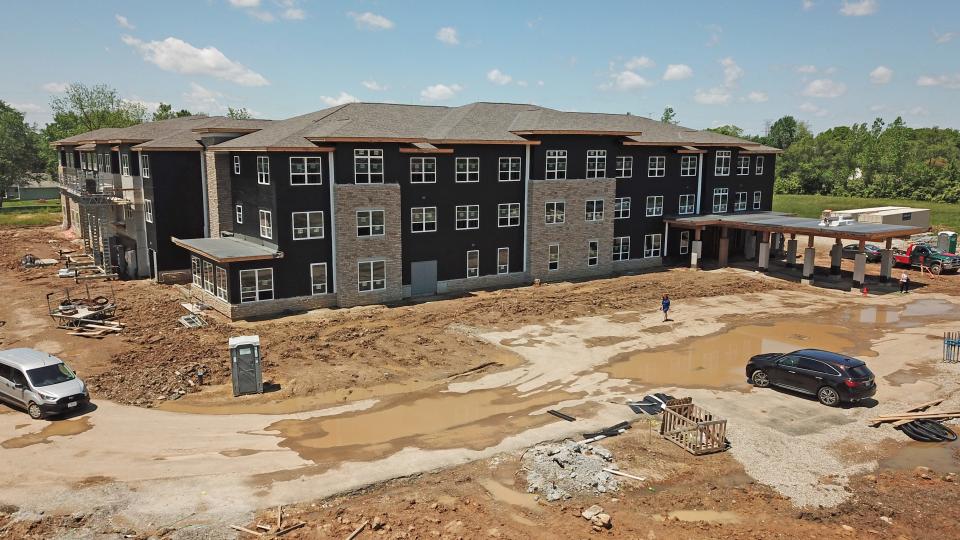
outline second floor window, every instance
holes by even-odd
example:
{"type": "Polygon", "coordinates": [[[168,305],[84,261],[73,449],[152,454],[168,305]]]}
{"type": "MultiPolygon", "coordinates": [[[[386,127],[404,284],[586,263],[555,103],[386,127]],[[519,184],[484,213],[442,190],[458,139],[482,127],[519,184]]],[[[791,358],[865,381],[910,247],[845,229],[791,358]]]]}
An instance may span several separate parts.
{"type": "Polygon", "coordinates": [[[761,208],[762,192],[760,191],[755,191],[753,194],[753,209],[758,210],[761,208]]]}
{"type": "Polygon", "coordinates": [[[479,205],[460,205],[455,207],[455,228],[458,230],[475,229],[479,229],[479,205]]]}
{"type": "Polygon", "coordinates": [[[150,166],[149,155],[141,155],[140,157],[141,177],[148,178],[150,177],[150,166]]]}
{"type": "Polygon", "coordinates": [[[737,169],[737,175],[749,175],[750,169],[750,160],[749,156],[738,156],[737,169]]]}
{"type": "Polygon", "coordinates": [[[717,151],[715,159],[715,176],[726,176],[730,174],[731,158],[731,151],[717,151]]]}
{"type": "Polygon", "coordinates": [[[234,155],[233,158],[233,171],[235,175],[239,175],[240,173],[240,156],[238,155],[234,155]]]}
{"type": "Polygon", "coordinates": [[[696,194],[682,194],[679,198],[678,214],[682,215],[687,214],[692,214],[695,212],[696,194]]]}
{"type": "Polygon", "coordinates": [[[507,203],[498,205],[498,227],[512,227],[520,225],[520,203],[507,203]]]}
{"type": "Polygon", "coordinates": [[[567,161],[567,150],[546,150],[546,158],[545,179],[566,179],[567,161]]]}
{"type": "Polygon", "coordinates": [[[144,218],[146,222],[153,223],[154,219],[154,208],[152,200],[148,199],[144,199],[144,218]]]}
{"type": "Polygon", "coordinates": [[[755,160],[755,175],[762,175],[764,171],[764,160],[765,162],[764,156],[757,156],[755,160]]]}
{"type": "Polygon", "coordinates": [[[625,219],[630,217],[631,201],[631,197],[622,197],[618,198],[615,198],[615,208],[614,219],[625,219]]]}
{"type": "Polygon", "coordinates": [[[633,157],[629,156],[618,156],[616,159],[617,178],[627,178],[632,177],[633,157]]]}
{"type": "Polygon", "coordinates": [[[560,224],[564,223],[565,215],[565,202],[550,201],[545,203],[545,224],[560,224]]]}
{"type": "Polygon", "coordinates": [[[469,250],[466,255],[466,277],[471,278],[479,276],[479,250],[469,250]]]}
{"type": "Polygon", "coordinates": [[[479,182],[479,158],[471,157],[459,157],[455,159],[455,182],[479,182]]]}
{"type": "Polygon", "coordinates": [[[650,156],[648,159],[648,177],[665,177],[665,156],[650,156]]]}
{"type": "Polygon", "coordinates": [[[692,155],[686,155],[681,157],[681,169],[680,176],[697,176],[697,164],[698,156],[692,155]]]}
{"type": "Polygon", "coordinates": [[[290,157],[290,181],[291,185],[301,185],[322,184],[322,166],[320,157],[290,157]]]}
{"type": "Polygon", "coordinates": [[[272,212],[265,210],[259,210],[259,230],[260,236],[266,239],[272,239],[272,212]]]}
{"type": "Polygon", "coordinates": [[[321,211],[313,211],[311,212],[293,212],[292,216],[293,240],[319,239],[324,238],[324,213],[321,211]]]}
{"type": "Polygon", "coordinates": [[[437,230],[437,224],[436,207],[415,207],[411,209],[411,232],[415,233],[426,232],[433,232],[437,230]]]}
{"type": "Polygon", "coordinates": [[[728,203],[728,196],[729,192],[728,188],[714,188],[713,201],[712,213],[723,213],[727,211],[728,203]]]}
{"type": "Polygon", "coordinates": [[[120,156],[121,170],[121,174],[125,176],[130,176],[130,169],[129,154],[123,152],[120,156]]]}
{"type": "Polygon", "coordinates": [[[384,163],[383,150],[377,149],[356,149],[354,152],[354,179],[356,184],[384,183],[384,163]]]}
{"type": "Polygon", "coordinates": [[[586,201],[585,208],[585,220],[589,222],[601,221],[603,218],[603,199],[590,199],[586,201]]]}
{"type": "Polygon", "coordinates": [[[380,236],[384,235],[385,229],[384,214],[384,210],[362,210],[357,212],[357,236],[380,236]]]}
{"type": "Polygon", "coordinates": [[[521,157],[501,157],[499,160],[499,181],[519,181],[521,178],[521,157]]]}
{"type": "Polygon", "coordinates": [[[270,175],[269,158],[266,156],[257,156],[256,160],[257,162],[257,180],[258,184],[266,185],[270,185],[270,175]]]}
{"type": "Polygon", "coordinates": [[[606,150],[588,150],[587,155],[586,178],[606,178],[606,150]]]}
{"type": "Polygon", "coordinates": [[[646,208],[645,213],[646,217],[663,216],[663,196],[659,195],[649,196],[646,199],[646,208]]]}
{"type": "Polygon", "coordinates": [[[410,183],[436,183],[436,158],[430,157],[410,157],[410,183]]]}
{"type": "Polygon", "coordinates": [[[736,192],[735,206],[734,211],[745,211],[747,208],[747,202],[748,192],[736,192]]]}

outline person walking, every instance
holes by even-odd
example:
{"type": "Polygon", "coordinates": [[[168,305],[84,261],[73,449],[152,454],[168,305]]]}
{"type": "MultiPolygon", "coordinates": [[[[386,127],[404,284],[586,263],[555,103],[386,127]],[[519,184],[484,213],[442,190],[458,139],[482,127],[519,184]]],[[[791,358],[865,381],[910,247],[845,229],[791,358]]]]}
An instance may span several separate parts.
{"type": "Polygon", "coordinates": [[[900,293],[908,293],[910,279],[905,271],[901,273],[900,282],[900,293]]]}
{"type": "Polygon", "coordinates": [[[670,307],[670,300],[668,294],[663,294],[661,302],[661,310],[663,313],[664,318],[663,319],[664,322],[668,321],[668,314],[670,307]]]}

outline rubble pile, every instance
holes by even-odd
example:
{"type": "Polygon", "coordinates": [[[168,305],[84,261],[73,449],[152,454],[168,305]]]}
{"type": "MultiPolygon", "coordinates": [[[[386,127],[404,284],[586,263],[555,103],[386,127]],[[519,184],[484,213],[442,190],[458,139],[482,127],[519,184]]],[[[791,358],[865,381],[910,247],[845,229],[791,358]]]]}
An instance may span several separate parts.
{"type": "Polygon", "coordinates": [[[616,491],[619,486],[616,477],[602,469],[616,469],[611,452],[602,446],[595,444],[586,445],[575,441],[568,440],[561,443],[546,443],[533,447],[524,455],[523,465],[527,472],[528,493],[541,493],[548,501],[570,498],[575,494],[586,492],[603,493],[616,491]]]}

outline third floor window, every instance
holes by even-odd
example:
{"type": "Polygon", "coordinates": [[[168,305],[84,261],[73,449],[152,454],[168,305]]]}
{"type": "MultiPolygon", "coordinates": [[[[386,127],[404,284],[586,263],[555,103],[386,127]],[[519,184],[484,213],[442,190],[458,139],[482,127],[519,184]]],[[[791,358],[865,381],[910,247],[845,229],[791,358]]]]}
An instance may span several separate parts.
{"type": "Polygon", "coordinates": [[[356,184],[384,183],[384,165],[383,150],[377,149],[356,149],[354,152],[354,179],[356,184]]]}
{"type": "Polygon", "coordinates": [[[257,180],[258,184],[266,185],[270,185],[270,177],[269,158],[266,156],[257,156],[257,180]]]}
{"type": "Polygon", "coordinates": [[[566,179],[567,159],[567,150],[546,150],[546,160],[545,179],[566,179]]]}
{"type": "Polygon", "coordinates": [[[648,160],[648,177],[665,177],[665,156],[650,156],[648,160]]]}
{"type": "Polygon", "coordinates": [[[606,150],[588,150],[587,155],[586,178],[606,178],[606,150]]]}
{"type": "Polygon", "coordinates": [[[519,181],[521,178],[521,157],[501,157],[499,160],[499,181],[519,181]]]}
{"type": "Polygon", "coordinates": [[[384,235],[385,229],[384,210],[362,210],[357,212],[357,236],[380,236],[384,235]]]}
{"type": "Polygon", "coordinates": [[[473,157],[458,157],[455,161],[455,182],[479,182],[479,158],[473,157]]]}
{"type": "Polygon", "coordinates": [[[430,157],[412,157],[410,160],[410,183],[436,183],[436,158],[430,157]]]}
{"type": "Polygon", "coordinates": [[[681,157],[681,176],[697,176],[697,164],[698,156],[692,155],[686,155],[681,157]]]}
{"type": "Polygon", "coordinates": [[[299,185],[322,184],[322,169],[320,157],[290,157],[290,181],[291,185],[299,185]]]}

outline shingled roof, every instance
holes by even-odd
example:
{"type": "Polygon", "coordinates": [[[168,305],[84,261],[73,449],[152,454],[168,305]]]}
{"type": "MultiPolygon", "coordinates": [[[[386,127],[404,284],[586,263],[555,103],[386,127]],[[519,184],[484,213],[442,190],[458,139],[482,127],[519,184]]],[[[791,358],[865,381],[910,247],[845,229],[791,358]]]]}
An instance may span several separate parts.
{"type": "Polygon", "coordinates": [[[159,149],[198,150],[204,148],[198,141],[201,132],[214,129],[218,131],[234,129],[242,133],[261,128],[269,123],[269,120],[239,120],[221,116],[189,116],[139,124],[124,128],[103,128],[55,141],[55,145],[65,145],[69,146],[95,143],[108,144],[123,142],[135,143],[134,149],[159,149]]]}

